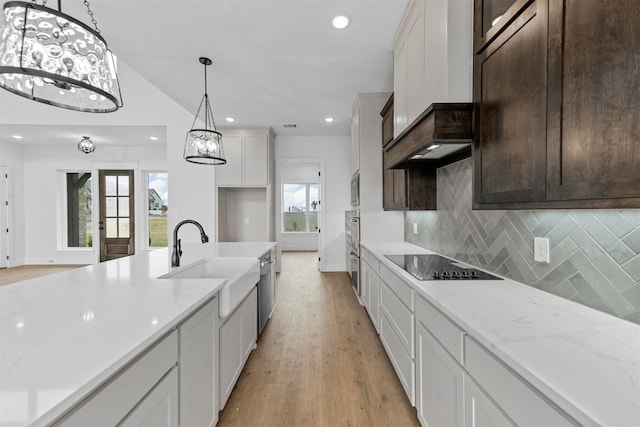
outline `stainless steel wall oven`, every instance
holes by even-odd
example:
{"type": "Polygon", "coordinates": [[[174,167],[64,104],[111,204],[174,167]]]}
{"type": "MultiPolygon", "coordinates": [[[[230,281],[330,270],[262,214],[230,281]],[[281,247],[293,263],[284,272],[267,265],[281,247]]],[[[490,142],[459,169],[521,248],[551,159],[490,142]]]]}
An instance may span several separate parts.
{"type": "Polygon", "coordinates": [[[348,225],[348,231],[345,233],[351,237],[347,242],[347,248],[349,252],[349,261],[347,267],[348,268],[354,290],[356,295],[360,296],[360,211],[356,209],[348,212],[346,218],[349,218],[348,225]]]}

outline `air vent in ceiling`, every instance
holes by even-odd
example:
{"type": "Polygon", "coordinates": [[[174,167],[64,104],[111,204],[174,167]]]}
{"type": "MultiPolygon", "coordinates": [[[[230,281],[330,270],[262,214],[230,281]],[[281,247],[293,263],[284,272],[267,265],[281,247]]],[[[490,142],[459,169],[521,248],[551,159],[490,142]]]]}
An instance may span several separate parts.
{"type": "Polygon", "coordinates": [[[293,123],[286,123],[282,126],[285,128],[297,128],[297,124],[293,123]]]}

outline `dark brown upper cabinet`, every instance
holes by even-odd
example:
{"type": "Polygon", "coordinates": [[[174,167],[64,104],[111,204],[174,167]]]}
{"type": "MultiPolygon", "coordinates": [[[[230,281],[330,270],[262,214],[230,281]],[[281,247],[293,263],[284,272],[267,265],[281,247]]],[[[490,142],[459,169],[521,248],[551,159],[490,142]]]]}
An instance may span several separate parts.
{"type": "MultiPolygon", "coordinates": [[[[406,179],[405,170],[401,169],[386,169],[381,165],[383,169],[383,210],[407,210],[407,200],[406,179]]],[[[394,124],[393,94],[392,94],[381,111],[382,121],[382,149],[393,140],[394,124]]]]}
{"type": "Polygon", "coordinates": [[[387,140],[384,135],[393,135],[393,120],[388,120],[389,115],[393,116],[393,96],[387,103],[381,113],[383,126],[383,209],[388,210],[437,210],[437,194],[436,177],[438,168],[470,156],[471,152],[470,146],[472,139],[471,127],[472,111],[472,103],[448,103],[432,104],[421,114],[402,132],[395,139],[387,140]],[[385,133],[385,123],[391,124],[385,133]]]}
{"type": "Polygon", "coordinates": [[[525,0],[507,1],[475,0],[474,40],[474,208],[493,209],[561,208],[640,208],[640,77],[640,0],[525,0]],[[501,17],[491,24],[495,17],[485,15],[495,5],[501,17]]]}

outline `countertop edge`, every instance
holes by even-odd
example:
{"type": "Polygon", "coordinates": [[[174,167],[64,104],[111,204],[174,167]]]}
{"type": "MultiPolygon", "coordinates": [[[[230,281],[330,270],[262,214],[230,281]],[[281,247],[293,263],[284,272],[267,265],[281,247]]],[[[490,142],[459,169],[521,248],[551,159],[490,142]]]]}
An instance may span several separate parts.
{"type": "Polygon", "coordinates": [[[146,351],[167,336],[183,322],[208,302],[216,298],[220,288],[226,284],[227,280],[211,279],[219,282],[209,293],[187,308],[178,316],[173,319],[137,345],[128,352],[73,393],[43,414],[30,425],[35,426],[44,426],[49,425],[57,421],[76,406],[80,404],[94,393],[107,384],[146,351]]]}
{"type": "MultiPolygon", "coordinates": [[[[469,335],[492,353],[507,367],[523,379],[534,389],[543,395],[561,410],[579,422],[588,425],[611,425],[616,420],[602,419],[595,414],[587,412],[590,408],[584,409],[569,396],[559,392],[537,375],[512,357],[498,345],[486,337],[484,333],[444,305],[427,290],[428,285],[423,284],[383,255],[393,254],[423,254],[438,253],[406,242],[370,243],[365,242],[360,244],[403,281],[410,284],[412,288],[463,329],[469,335]]],[[[542,295],[546,298],[556,299],[568,307],[578,306],[580,311],[593,312],[594,317],[604,318],[608,316],[611,322],[618,323],[622,326],[634,325],[632,323],[549,293],[544,291],[492,273],[502,278],[508,284],[522,287],[528,292],[542,295]]],[[[482,281],[487,282],[502,283],[499,281],[482,281]]]]}

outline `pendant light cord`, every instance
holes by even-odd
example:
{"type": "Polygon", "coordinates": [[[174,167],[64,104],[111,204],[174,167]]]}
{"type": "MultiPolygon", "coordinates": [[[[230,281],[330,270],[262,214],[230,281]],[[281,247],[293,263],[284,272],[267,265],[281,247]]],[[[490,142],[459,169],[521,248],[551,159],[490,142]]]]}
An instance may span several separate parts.
{"type": "Polygon", "coordinates": [[[204,70],[204,76],[205,90],[204,94],[205,102],[205,129],[209,129],[208,122],[208,112],[210,108],[209,104],[207,86],[207,67],[206,63],[203,64],[204,70]]]}

